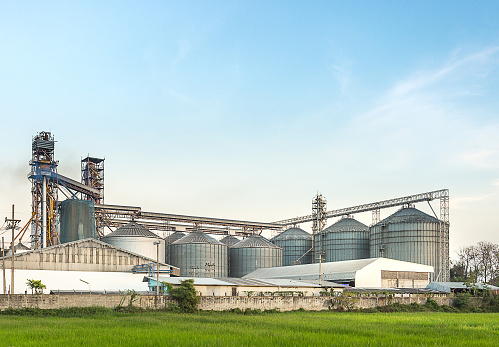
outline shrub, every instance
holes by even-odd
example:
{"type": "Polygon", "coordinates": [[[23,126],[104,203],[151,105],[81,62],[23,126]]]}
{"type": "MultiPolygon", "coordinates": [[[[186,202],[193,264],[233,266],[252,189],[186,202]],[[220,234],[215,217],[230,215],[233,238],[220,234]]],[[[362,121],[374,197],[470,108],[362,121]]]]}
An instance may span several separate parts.
{"type": "Polygon", "coordinates": [[[469,302],[470,294],[466,292],[464,293],[460,293],[456,295],[453,305],[459,309],[462,310],[469,306],[469,302]]]}
{"type": "Polygon", "coordinates": [[[438,303],[435,300],[428,298],[427,301],[424,306],[430,310],[433,311],[441,311],[442,309],[438,303]]]}

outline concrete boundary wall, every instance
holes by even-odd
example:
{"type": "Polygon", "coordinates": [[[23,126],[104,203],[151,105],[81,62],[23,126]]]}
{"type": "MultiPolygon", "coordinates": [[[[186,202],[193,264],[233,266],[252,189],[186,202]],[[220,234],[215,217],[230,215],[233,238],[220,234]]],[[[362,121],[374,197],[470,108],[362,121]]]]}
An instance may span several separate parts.
{"type": "MultiPolygon", "coordinates": [[[[382,306],[393,303],[409,304],[415,302],[419,304],[425,304],[427,299],[423,296],[413,296],[411,297],[396,297],[392,298],[382,297],[360,297],[344,302],[339,301],[332,297],[201,297],[200,303],[198,307],[201,310],[210,310],[221,311],[236,308],[243,310],[247,308],[264,310],[275,309],[282,311],[288,311],[301,309],[308,310],[327,310],[331,307],[337,306],[363,308],[382,306]]],[[[0,295],[0,311],[9,308],[32,308],[49,309],[98,306],[113,308],[121,304],[127,306],[131,297],[115,294],[100,295],[90,294],[78,295],[56,294],[33,295],[29,294],[25,295],[0,295]]],[[[154,295],[139,295],[134,302],[135,306],[152,309],[156,308],[156,299],[154,295]]],[[[435,297],[434,299],[438,304],[451,306],[454,299],[450,297],[435,297]]],[[[158,296],[157,308],[164,308],[171,300],[166,296],[158,296]]],[[[478,301],[474,305],[481,305],[478,301]]]]}

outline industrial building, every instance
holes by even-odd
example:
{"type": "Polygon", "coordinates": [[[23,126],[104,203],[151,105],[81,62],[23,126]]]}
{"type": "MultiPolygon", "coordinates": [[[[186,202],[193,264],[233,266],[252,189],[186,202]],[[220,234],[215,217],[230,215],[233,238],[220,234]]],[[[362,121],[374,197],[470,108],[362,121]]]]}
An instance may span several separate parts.
{"type": "MultiPolygon", "coordinates": [[[[10,274],[10,269],[14,266],[14,283],[18,284],[19,276],[36,276],[53,279],[57,278],[61,281],[59,287],[49,288],[54,290],[68,288],[64,283],[65,276],[69,276],[71,272],[86,273],[86,278],[93,277],[95,273],[107,273],[111,279],[114,273],[118,273],[128,278],[125,274],[140,273],[142,277],[138,276],[136,280],[140,282],[144,275],[153,274],[156,270],[157,259],[150,258],[116,247],[95,239],[84,239],[41,249],[15,254],[13,264],[11,256],[0,260],[10,274]]],[[[169,275],[176,276],[180,275],[180,269],[160,261],[158,269],[163,276],[169,275]]],[[[26,288],[26,277],[20,287],[14,286],[15,293],[24,293],[26,288]]],[[[6,290],[11,284],[11,277],[6,276],[6,290]]],[[[113,286],[107,287],[108,291],[113,286]]]]}
{"type": "MultiPolygon", "coordinates": [[[[217,279],[213,278],[173,277],[159,277],[161,292],[167,291],[165,284],[168,283],[175,287],[179,285],[183,281],[187,279],[193,279],[195,288],[199,296],[245,296],[245,297],[266,295],[267,296],[292,295],[296,296],[300,295],[307,296],[319,296],[322,291],[326,288],[330,288],[335,291],[342,292],[345,287],[336,283],[324,281],[321,285],[312,281],[301,281],[289,279],[267,279],[245,278],[221,278],[217,279]]],[[[155,291],[156,287],[156,277],[152,276],[143,279],[148,283],[149,291],[155,291]]]]}
{"type": "Polygon", "coordinates": [[[406,262],[384,258],[372,258],[366,259],[310,264],[269,268],[261,268],[248,274],[243,278],[278,279],[276,278],[308,281],[320,279],[348,285],[352,287],[383,288],[424,288],[429,284],[430,278],[430,274],[434,271],[432,266],[425,265],[406,262]]]}
{"type": "Polygon", "coordinates": [[[17,269],[64,271],[131,272],[132,267],[159,261],[160,268],[174,276],[188,276],[210,278],[240,278],[265,268],[284,269],[292,276],[308,276],[306,280],[318,280],[318,267],[329,269],[331,280],[339,279],[343,283],[365,284],[380,286],[419,286],[421,281],[426,281],[423,274],[415,275],[416,270],[402,271],[395,260],[405,261],[413,267],[424,266],[420,272],[430,274],[431,278],[446,281],[449,276],[449,191],[445,189],[329,211],[324,197],[318,194],[312,202],[312,214],[273,222],[260,222],[143,211],[140,207],[104,204],[104,159],[87,156],[81,160],[81,182],[58,173],[59,163],[55,157],[55,139],[50,132],[39,132],[32,140],[29,179],[32,185],[32,217],[13,239],[19,243],[27,232],[33,251],[19,254],[23,250],[16,246],[14,260],[17,269]],[[432,217],[414,208],[414,204],[440,199],[440,217],[432,217]],[[370,227],[353,218],[356,213],[372,212],[372,223],[370,227]],[[403,209],[380,221],[380,210],[399,206],[403,209]],[[301,229],[300,224],[312,222],[312,234],[301,229]],[[328,218],[341,218],[327,228],[328,218]],[[373,271],[373,278],[365,280],[367,271],[373,271]],[[169,232],[168,238],[160,237],[158,232],[169,232]],[[219,241],[214,238],[217,234],[225,236],[219,241]],[[270,241],[263,235],[274,234],[270,241]],[[355,269],[348,272],[339,266],[355,269]]]}

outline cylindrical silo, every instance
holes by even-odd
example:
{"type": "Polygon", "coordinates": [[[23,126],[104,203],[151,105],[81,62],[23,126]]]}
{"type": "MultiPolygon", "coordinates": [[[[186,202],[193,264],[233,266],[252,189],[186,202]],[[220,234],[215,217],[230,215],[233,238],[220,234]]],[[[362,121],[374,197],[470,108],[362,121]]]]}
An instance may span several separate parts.
{"type": "Polygon", "coordinates": [[[180,276],[205,277],[210,277],[219,278],[228,276],[228,267],[227,246],[207,234],[200,232],[192,232],[172,243],[170,247],[170,256],[171,264],[180,268],[180,276]]]}
{"type": "Polygon", "coordinates": [[[180,232],[175,232],[165,238],[165,262],[170,265],[171,265],[170,249],[172,243],[185,236],[187,234],[180,232]]]}
{"type": "Polygon", "coordinates": [[[447,262],[449,257],[448,250],[448,235],[440,235],[440,220],[414,208],[403,208],[370,228],[370,249],[371,257],[382,257],[428,265],[433,266],[435,272],[430,276],[432,281],[437,280],[444,281],[449,278],[449,273],[440,273],[442,266],[440,266],[444,261],[447,262]]]}
{"type": "Polygon", "coordinates": [[[322,239],[323,261],[328,262],[362,259],[370,258],[370,240],[369,227],[366,225],[350,217],[344,217],[332,225],[322,231],[322,239]]]}
{"type": "Polygon", "coordinates": [[[236,237],[232,235],[228,235],[226,236],[219,241],[225,244],[230,248],[231,247],[235,244],[241,241],[241,240],[236,237]]]}
{"type": "Polygon", "coordinates": [[[232,277],[230,271],[230,250],[229,252],[230,247],[231,247],[241,241],[237,237],[230,235],[228,235],[223,238],[219,241],[227,245],[228,249],[227,255],[228,261],[228,276],[231,277],[232,277]]]}
{"type": "Polygon", "coordinates": [[[303,264],[309,264],[313,262],[313,254],[312,245],[313,239],[312,235],[299,228],[290,228],[271,239],[270,241],[283,250],[283,266],[303,264]]]}
{"type": "Polygon", "coordinates": [[[255,270],[260,268],[275,267],[282,266],[282,249],[260,235],[251,235],[251,236],[234,245],[229,249],[230,259],[230,269],[231,277],[242,277],[255,270]]]}
{"type": "Polygon", "coordinates": [[[157,262],[157,254],[158,250],[157,247],[159,247],[159,261],[163,263],[165,260],[165,241],[157,235],[150,231],[146,228],[133,221],[117,229],[113,232],[101,238],[101,240],[116,247],[147,257],[157,262]],[[159,241],[159,245],[154,244],[159,241]]]}
{"type": "Polygon", "coordinates": [[[87,238],[97,238],[95,219],[94,202],[92,201],[75,199],[68,199],[60,203],[60,242],[65,243],[87,238]]]}

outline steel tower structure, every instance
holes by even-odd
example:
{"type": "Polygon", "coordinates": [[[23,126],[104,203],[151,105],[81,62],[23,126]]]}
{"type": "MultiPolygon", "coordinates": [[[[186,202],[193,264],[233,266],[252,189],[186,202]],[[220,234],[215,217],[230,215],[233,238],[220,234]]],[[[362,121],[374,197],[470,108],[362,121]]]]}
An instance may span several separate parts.
{"type": "Polygon", "coordinates": [[[58,162],[54,158],[54,138],[50,132],[39,132],[32,140],[32,158],[30,162],[31,170],[28,177],[32,183],[32,223],[31,240],[32,248],[45,247],[59,243],[59,239],[56,224],[58,193],[58,187],[57,170],[58,162]]]}
{"type": "Polygon", "coordinates": [[[81,160],[81,183],[92,188],[96,189],[98,192],[98,197],[94,194],[86,194],[82,193],[82,198],[88,200],[94,201],[95,204],[104,204],[104,159],[87,156],[86,158],[81,160]]]}
{"type": "Polygon", "coordinates": [[[327,202],[325,198],[321,194],[317,194],[314,198],[312,202],[312,220],[313,224],[312,227],[314,242],[313,240],[314,252],[314,260],[317,261],[322,259],[323,251],[323,231],[326,227],[327,223],[327,219],[326,215],[327,211],[327,202]]]}

